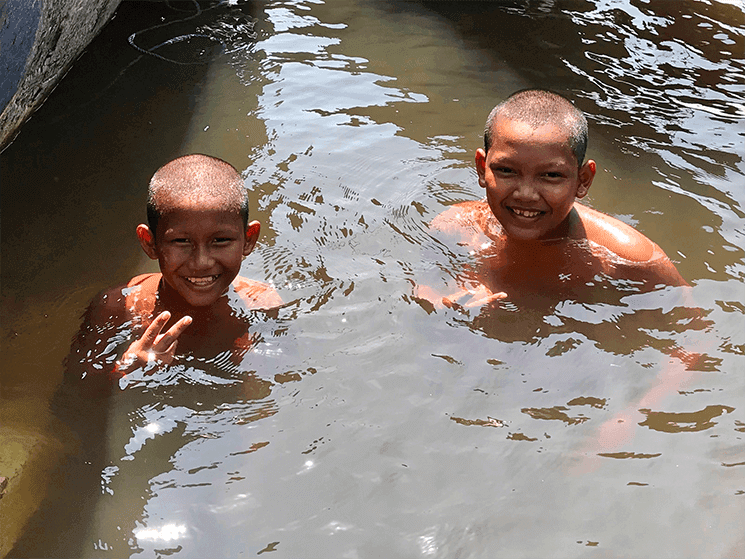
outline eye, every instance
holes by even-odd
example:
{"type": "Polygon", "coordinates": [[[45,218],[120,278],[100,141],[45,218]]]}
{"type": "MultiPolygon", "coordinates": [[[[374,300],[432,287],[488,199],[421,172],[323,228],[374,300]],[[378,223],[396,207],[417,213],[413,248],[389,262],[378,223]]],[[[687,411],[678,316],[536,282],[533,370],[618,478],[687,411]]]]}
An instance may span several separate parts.
{"type": "Polygon", "coordinates": [[[553,171],[544,173],[544,177],[551,179],[559,179],[564,178],[564,174],[560,172],[556,171],[553,171]]]}
{"type": "Polygon", "coordinates": [[[178,245],[185,245],[190,243],[190,241],[188,238],[180,237],[178,238],[174,238],[171,242],[178,245]]]}
{"type": "Polygon", "coordinates": [[[493,172],[496,174],[503,175],[507,175],[514,174],[514,170],[512,168],[505,166],[498,166],[493,168],[493,172]]]}
{"type": "Polygon", "coordinates": [[[213,240],[213,243],[220,246],[229,244],[230,243],[234,241],[234,239],[230,237],[218,237],[213,240]]]}

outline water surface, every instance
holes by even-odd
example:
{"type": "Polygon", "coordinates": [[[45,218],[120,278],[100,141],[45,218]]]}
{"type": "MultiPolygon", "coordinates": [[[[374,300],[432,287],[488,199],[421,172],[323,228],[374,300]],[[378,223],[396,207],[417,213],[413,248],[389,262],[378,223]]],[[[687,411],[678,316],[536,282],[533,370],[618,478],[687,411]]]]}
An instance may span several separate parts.
{"type": "Polygon", "coordinates": [[[38,479],[24,490],[39,510],[15,513],[21,536],[10,556],[153,557],[253,556],[274,551],[276,557],[729,557],[742,547],[745,373],[744,205],[745,31],[742,6],[713,2],[356,2],[182,3],[123,3],[116,16],[3,156],[3,423],[22,444],[43,449],[49,465],[29,462],[38,479]],[[428,229],[429,221],[453,203],[481,198],[472,161],[488,111],[510,92],[523,87],[547,87],[567,95],[588,115],[591,131],[589,155],[600,169],[586,202],[638,228],[664,249],[693,288],[637,293],[633,285],[606,286],[609,294],[590,302],[514,296],[488,309],[434,311],[414,297],[414,286],[423,281],[454,289],[473,255],[428,229]],[[250,192],[252,217],[263,222],[261,244],[244,263],[243,275],[274,283],[286,304],[276,316],[255,315],[252,329],[261,342],[239,367],[196,360],[121,385],[105,407],[78,402],[73,410],[54,407],[65,355],[87,302],[98,290],[154,268],[135,243],[134,228],[143,219],[146,182],[156,168],[181,153],[207,152],[228,160],[242,172],[250,192]],[[639,409],[627,438],[618,444],[602,444],[603,425],[626,411],[639,409]],[[703,355],[690,372],[670,353],[675,346],[703,355]],[[671,389],[645,401],[643,396],[663,380],[671,389]]]}

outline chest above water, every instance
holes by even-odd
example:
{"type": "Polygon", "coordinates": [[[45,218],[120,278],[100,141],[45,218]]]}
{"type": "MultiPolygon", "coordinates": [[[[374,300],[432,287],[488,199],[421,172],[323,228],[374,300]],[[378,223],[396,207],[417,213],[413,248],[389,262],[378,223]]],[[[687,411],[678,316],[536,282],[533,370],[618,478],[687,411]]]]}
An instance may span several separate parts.
{"type": "Polygon", "coordinates": [[[568,284],[587,283],[592,281],[599,275],[606,274],[611,268],[610,263],[586,242],[572,241],[561,241],[557,242],[535,243],[507,247],[503,242],[496,242],[494,248],[485,253],[480,266],[482,274],[487,278],[509,285],[533,286],[539,288],[549,288],[557,285],[568,284]]]}

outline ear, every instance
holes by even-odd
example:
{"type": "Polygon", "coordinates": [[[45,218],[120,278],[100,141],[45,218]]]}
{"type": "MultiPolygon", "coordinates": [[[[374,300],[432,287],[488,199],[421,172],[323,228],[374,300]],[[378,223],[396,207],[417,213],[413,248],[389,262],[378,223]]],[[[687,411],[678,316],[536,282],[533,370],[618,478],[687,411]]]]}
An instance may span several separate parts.
{"type": "Polygon", "coordinates": [[[151,259],[156,260],[159,258],[155,244],[155,239],[153,234],[147,225],[143,224],[139,224],[136,229],[136,233],[141,246],[143,250],[151,259]]]}
{"type": "Polygon", "coordinates": [[[596,171],[596,163],[592,160],[588,160],[579,170],[578,185],[576,195],[577,198],[582,198],[586,196],[593,181],[596,171]]]}
{"type": "Polygon", "coordinates": [[[486,189],[486,182],[485,178],[486,170],[486,153],[484,149],[478,148],[475,154],[475,163],[476,169],[478,176],[478,182],[481,187],[486,189]]]}
{"type": "Polygon", "coordinates": [[[260,232],[260,223],[254,220],[250,222],[247,226],[245,236],[245,244],[243,250],[243,256],[246,256],[250,254],[254,248],[257,242],[260,232]]]}

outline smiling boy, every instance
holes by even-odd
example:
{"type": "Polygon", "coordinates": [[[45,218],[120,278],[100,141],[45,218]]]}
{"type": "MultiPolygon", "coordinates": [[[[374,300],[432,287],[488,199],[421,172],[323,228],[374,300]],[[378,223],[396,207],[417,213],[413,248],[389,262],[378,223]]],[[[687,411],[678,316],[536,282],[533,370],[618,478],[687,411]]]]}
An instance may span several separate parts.
{"type": "MultiPolygon", "coordinates": [[[[584,160],[587,144],[587,123],[584,115],[562,96],[545,90],[524,90],[514,94],[491,111],[485,127],[484,148],[476,151],[475,161],[479,185],[486,190],[486,200],[458,203],[435,218],[430,227],[456,236],[460,243],[481,257],[476,275],[468,281],[468,288],[441,300],[450,307],[458,301],[466,307],[478,306],[499,298],[541,294],[551,297],[572,296],[604,280],[625,280],[645,291],[659,285],[687,285],[665,253],[654,242],[621,221],[576,202],[587,195],[596,172],[594,160],[584,160]]],[[[440,306],[439,297],[426,287],[419,290],[419,294],[440,306]]]]}
{"type": "Polygon", "coordinates": [[[91,303],[82,330],[83,338],[91,338],[90,333],[130,328],[134,340],[115,364],[114,371],[123,375],[141,367],[151,368],[172,362],[177,353],[213,357],[222,351],[245,352],[251,345],[248,329],[248,310],[274,308],[283,302],[270,285],[238,276],[242,261],[253,250],[260,233],[259,221],[248,221],[248,199],[241,177],[230,164],[210,156],[195,154],[178,158],[161,167],[154,175],[149,183],[147,209],[148,223],[138,225],[136,231],[141,247],[150,258],[158,261],[161,272],[136,276],[124,286],[108,290],[91,303]]]}
{"type": "MultiPolygon", "coordinates": [[[[587,195],[596,172],[596,162],[585,159],[587,143],[587,123],[584,115],[562,96],[545,90],[524,90],[514,94],[493,109],[486,122],[483,148],[476,151],[475,162],[479,185],[487,191],[485,200],[458,203],[437,216],[431,223],[431,229],[451,235],[475,257],[471,266],[458,275],[460,291],[443,297],[428,286],[418,286],[417,294],[437,307],[446,306],[462,310],[485,305],[504,298],[544,309],[567,299],[594,300],[600,293],[649,291],[661,286],[684,286],[688,285],[659,246],[629,225],[577,202],[587,195]]],[[[638,399],[603,423],[585,457],[596,457],[594,452],[607,452],[630,442],[643,417],[639,410],[659,405],[667,395],[677,393],[704,360],[701,355],[672,344],[663,350],[673,358],[659,374],[653,387],[638,399]]],[[[516,322],[506,321],[500,325],[500,335],[515,330],[516,322]]],[[[597,467],[597,463],[588,458],[581,468],[597,467]]],[[[493,324],[488,312],[478,315],[486,317],[481,324],[493,324]]],[[[534,324],[526,321],[532,336],[534,324]]]]}

